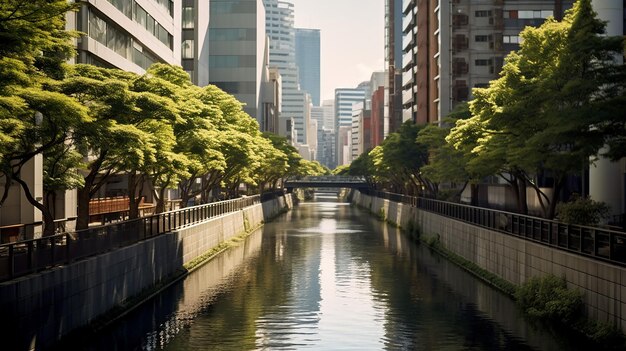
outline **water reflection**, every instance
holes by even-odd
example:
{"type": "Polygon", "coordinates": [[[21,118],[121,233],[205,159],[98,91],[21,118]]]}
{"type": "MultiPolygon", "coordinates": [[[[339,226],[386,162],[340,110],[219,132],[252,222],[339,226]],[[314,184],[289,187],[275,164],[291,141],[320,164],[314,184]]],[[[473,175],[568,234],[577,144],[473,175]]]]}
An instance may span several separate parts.
{"type": "Polygon", "coordinates": [[[189,277],[95,342],[104,342],[105,347],[88,346],[92,349],[241,350],[382,350],[551,350],[584,348],[574,342],[561,341],[530,327],[519,314],[512,301],[423,247],[409,241],[395,228],[384,225],[365,213],[331,197],[322,197],[311,203],[304,203],[274,222],[266,224],[262,234],[252,235],[243,246],[229,251],[189,277]],[[130,336],[130,342],[120,341],[130,336]],[[119,340],[105,344],[108,339],[119,340]]]}

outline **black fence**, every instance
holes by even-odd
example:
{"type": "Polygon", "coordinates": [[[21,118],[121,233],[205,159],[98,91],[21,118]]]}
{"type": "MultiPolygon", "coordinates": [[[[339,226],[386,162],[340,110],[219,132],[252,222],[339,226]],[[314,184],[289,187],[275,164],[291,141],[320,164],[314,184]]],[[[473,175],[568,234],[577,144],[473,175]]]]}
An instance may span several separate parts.
{"type": "Polygon", "coordinates": [[[513,213],[436,200],[370,190],[366,190],[361,193],[411,205],[420,209],[489,229],[532,241],[555,248],[621,265],[626,267],[626,233],[606,228],[574,225],[546,219],[513,213]]]}
{"type": "Polygon", "coordinates": [[[85,258],[130,245],[142,240],[164,234],[221,215],[239,210],[260,203],[261,199],[259,195],[191,207],[113,224],[95,227],[79,231],[69,232],[41,238],[13,243],[0,245],[0,282],[85,258]]]}

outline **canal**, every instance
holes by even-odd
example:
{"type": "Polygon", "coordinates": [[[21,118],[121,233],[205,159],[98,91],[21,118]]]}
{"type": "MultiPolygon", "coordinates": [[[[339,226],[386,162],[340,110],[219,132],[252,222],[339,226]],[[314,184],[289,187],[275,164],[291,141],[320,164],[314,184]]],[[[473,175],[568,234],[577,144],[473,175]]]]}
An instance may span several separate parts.
{"type": "Polygon", "coordinates": [[[228,250],[148,302],[96,335],[67,341],[60,346],[64,349],[105,350],[429,350],[566,350],[585,349],[584,345],[570,338],[554,336],[543,328],[531,325],[521,316],[513,301],[426,248],[409,240],[395,228],[377,221],[366,213],[329,195],[317,194],[315,201],[303,203],[251,235],[237,246],[228,250]]]}

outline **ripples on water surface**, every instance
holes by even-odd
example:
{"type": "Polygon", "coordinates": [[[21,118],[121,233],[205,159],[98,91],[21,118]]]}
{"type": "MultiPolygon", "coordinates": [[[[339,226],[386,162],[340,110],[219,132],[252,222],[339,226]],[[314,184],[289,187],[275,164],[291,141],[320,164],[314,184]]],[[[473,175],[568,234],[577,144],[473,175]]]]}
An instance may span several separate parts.
{"type": "Polygon", "coordinates": [[[249,237],[243,244],[226,252],[95,338],[82,348],[97,350],[277,350],[528,350],[532,349],[569,350],[579,347],[574,343],[558,342],[548,335],[529,327],[519,315],[512,301],[479,282],[459,269],[411,242],[393,228],[376,221],[367,214],[327,196],[319,196],[315,202],[301,204],[293,210],[249,237]]]}

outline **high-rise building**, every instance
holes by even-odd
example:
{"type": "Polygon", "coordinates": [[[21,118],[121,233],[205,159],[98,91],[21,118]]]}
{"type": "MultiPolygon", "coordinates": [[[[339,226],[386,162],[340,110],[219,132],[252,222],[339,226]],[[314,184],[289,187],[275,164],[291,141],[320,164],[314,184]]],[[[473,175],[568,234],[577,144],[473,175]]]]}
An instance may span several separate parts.
{"type": "Polygon", "coordinates": [[[403,39],[403,97],[404,119],[410,119],[418,123],[428,123],[439,122],[458,104],[471,99],[471,88],[488,86],[489,81],[497,78],[505,57],[510,51],[519,48],[519,33],[526,26],[538,26],[549,16],[561,18],[565,9],[570,8],[573,0],[551,0],[519,1],[502,0],[484,1],[455,0],[448,6],[439,6],[439,0],[410,0],[404,2],[403,39]]]}
{"type": "Polygon", "coordinates": [[[394,132],[398,129],[403,121],[402,108],[402,60],[403,52],[402,47],[403,37],[402,33],[403,15],[402,0],[385,0],[385,65],[388,82],[386,92],[388,103],[389,131],[394,132]]]}
{"type": "Polygon", "coordinates": [[[262,100],[261,96],[262,78],[264,68],[265,36],[265,9],[261,0],[210,0],[209,39],[209,81],[235,97],[245,104],[244,111],[261,123],[262,100]]]}
{"type": "Polygon", "coordinates": [[[361,103],[365,102],[367,91],[369,88],[369,81],[360,84],[360,88],[343,88],[335,89],[335,129],[337,138],[336,149],[337,165],[341,165],[349,163],[348,159],[351,154],[349,133],[350,134],[352,127],[353,105],[356,103],[361,103]]]}
{"type": "Polygon", "coordinates": [[[365,100],[364,102],[353,104],[351,139],[351,156],[350,160],[345,160],[351,162],[358,158],[363,152],[368,152],[371,148],[370,139],[371,141],[371,100],[365,100]]]}
{"type": "Polygon", "coordinates": [[[335,110],[334,108],[335,104],[334,100],[325,100],[322,102],[323,116],[323,126],[327,129],[333,131],[335,130],[335,110]]]}
{"type": "Polygon", "coordinates": [[[298,69],[300,89],[308,92],[311,96],[313,106],[320,106],[320,29],[310,29],[296,28],[296,37],[295,41],[296,47],[296,62],[298,69]]]}
{"type": "Polygon", "coordinates": [[[181,23],[182,32],[181,39],[181,64],[183,68],[190,76],[193,83],[199,86],[206,86],[209,82],[209,1],[195,0],[182,0],[181,23]]]}
{"type": "Polygon", "coordinates": [[[181,60],[181,20],[180,1],[164,0],[147,0],[143,1],[133,0],[126,1],[114,0],[106,1],[80,1],[81,6],[79,12],[67,14],[67,27],[87,34],[78,40],[76,62],[116,68],[141,74],[153,63],[160,62],[179,65],[181,60]]]}
{"type": "Polygon", "coordinates": [[[288,1],[270,0],[264,0],[266,11],[266,32],[270,42],[270,49],[269,54],[271,66],[278,68],[282,78],[282,97],[281,118],[291,119],[298,139],[292,142],[302,144],[307,144],[307,137],[308,121],[305,122],[306,110],[309,106],[305,94],[299,88],[298,69],[296,64],[295,51],[294,5],[288,1]]]}

